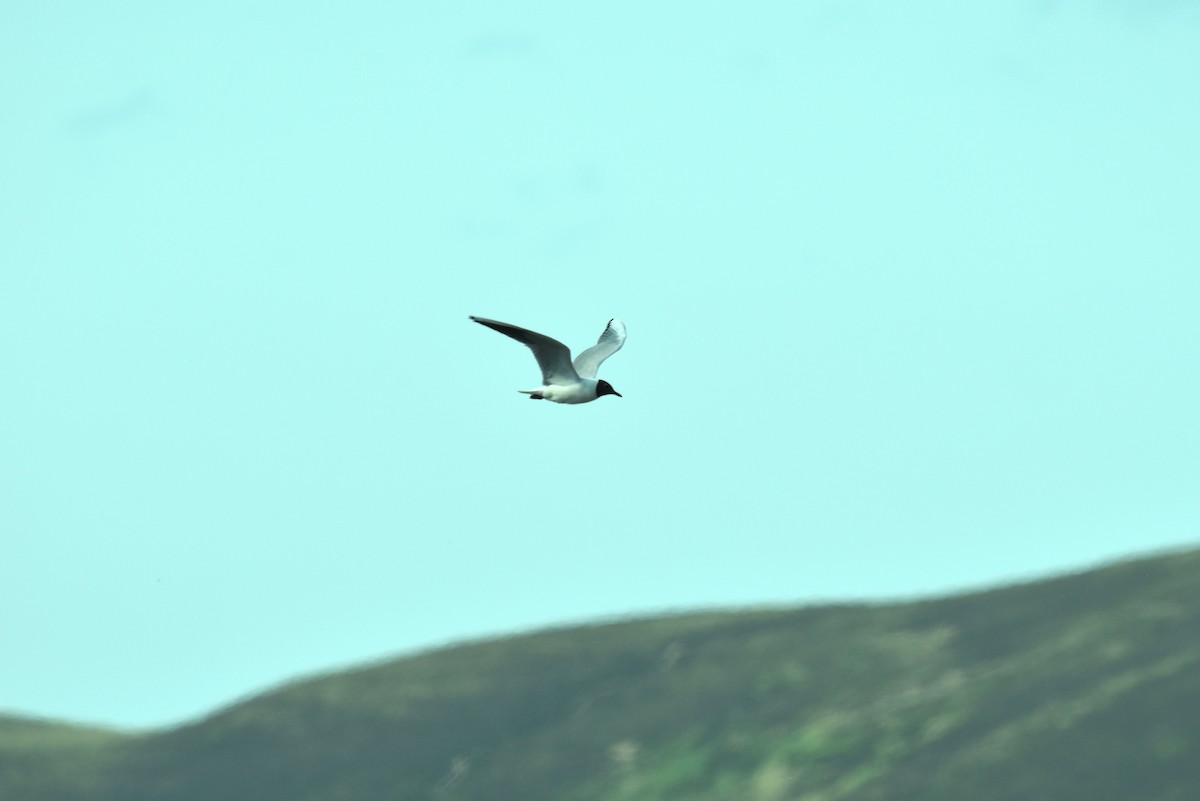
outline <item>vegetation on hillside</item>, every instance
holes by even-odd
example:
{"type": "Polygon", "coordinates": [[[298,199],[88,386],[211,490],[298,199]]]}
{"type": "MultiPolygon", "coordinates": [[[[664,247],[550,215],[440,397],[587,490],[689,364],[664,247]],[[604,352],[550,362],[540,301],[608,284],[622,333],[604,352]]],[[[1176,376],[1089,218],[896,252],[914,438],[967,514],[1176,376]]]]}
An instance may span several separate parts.
{"type": "Polygon", "coordinates": [[[102,779],[111,765],[124,738],[114,731],[0,715],[0,799],[19,799],[23,801],[64,801],[100,797],[102,779]]]}
{"type": "Polygon", "coordinates": [[[283,801],[755,801],[1080,799],[1200,799],[1200,550],[1122,564],[1043,582],[930,601],[697,614],[565,629],[448,648],[290,685],[177,729],[131,736],[0,719],[0,798],[78,801],[283,801]]]}

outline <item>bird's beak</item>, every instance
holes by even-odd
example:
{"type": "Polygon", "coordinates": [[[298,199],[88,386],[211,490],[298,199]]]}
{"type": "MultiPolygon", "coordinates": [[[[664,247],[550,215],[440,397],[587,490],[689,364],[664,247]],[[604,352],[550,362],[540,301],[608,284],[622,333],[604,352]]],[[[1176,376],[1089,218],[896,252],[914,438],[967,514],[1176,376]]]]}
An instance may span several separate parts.
{"type": "Polygon", "coordinates": [[[612,393],[618,397],[623,397],[622,395],[614,390],[612,393]]]}

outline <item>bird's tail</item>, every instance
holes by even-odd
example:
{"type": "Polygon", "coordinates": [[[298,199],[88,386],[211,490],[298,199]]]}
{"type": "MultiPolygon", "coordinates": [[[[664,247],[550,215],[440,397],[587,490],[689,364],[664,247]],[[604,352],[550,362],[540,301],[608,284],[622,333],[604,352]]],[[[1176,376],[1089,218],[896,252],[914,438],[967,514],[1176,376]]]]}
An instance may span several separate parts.
{"type": "Polygon", "coordinates": [[[530,396],[530,399],[536,399],[534,400],[544,399],[544,395],[540,394],[540,390],[532,390],[528,391],[520,390],[518,392],[522,394],[526,394],[530,396]]]}

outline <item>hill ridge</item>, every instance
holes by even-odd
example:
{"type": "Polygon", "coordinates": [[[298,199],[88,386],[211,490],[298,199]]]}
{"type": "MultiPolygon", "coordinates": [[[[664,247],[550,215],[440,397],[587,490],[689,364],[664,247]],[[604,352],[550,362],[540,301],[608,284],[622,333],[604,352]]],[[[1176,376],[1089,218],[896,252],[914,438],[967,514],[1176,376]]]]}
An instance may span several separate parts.
{"type": "Polygon", "coordinates": [[[410,799],[614,801],[845,799],[1172,798],[1200,798],[1200,717],[1186,712],[1200,697],[1200,551],[1187,549],[1000,587],[888,604],[870,602],[708,611],[552,628],[503,638],[477,639],[291,681],[172,729],[23,751],[8,746],[0,720],[0,797],[102,801],[150,799],[410,799]],[[54,768],[70,761],[70,782],[54,768]]]}

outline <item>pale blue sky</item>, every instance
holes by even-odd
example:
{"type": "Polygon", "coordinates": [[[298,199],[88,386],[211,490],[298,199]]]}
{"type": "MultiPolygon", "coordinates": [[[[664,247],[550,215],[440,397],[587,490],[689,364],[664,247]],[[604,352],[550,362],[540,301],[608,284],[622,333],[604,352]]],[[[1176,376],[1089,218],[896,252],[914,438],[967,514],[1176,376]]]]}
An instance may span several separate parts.
{"type": "Polygon", "coordinates": [[[801,3],[256,3],[5,3],[0,10],[0,547],[0,709],[136,726],[174,723],[290,677],[462,638],[615,615],[705,606],[907,596],[1031,576],[1200,539],[1200,219],[1200,12],[1187,2],[811,2],[801,3]],[[530,402],[516,392],[538,379],[527,350],[466,320],[469,313],[511,321],[586,347],[613,315],[627,321],[629,342],[601,371],[624,396],[576,408],[530,402]]]}

